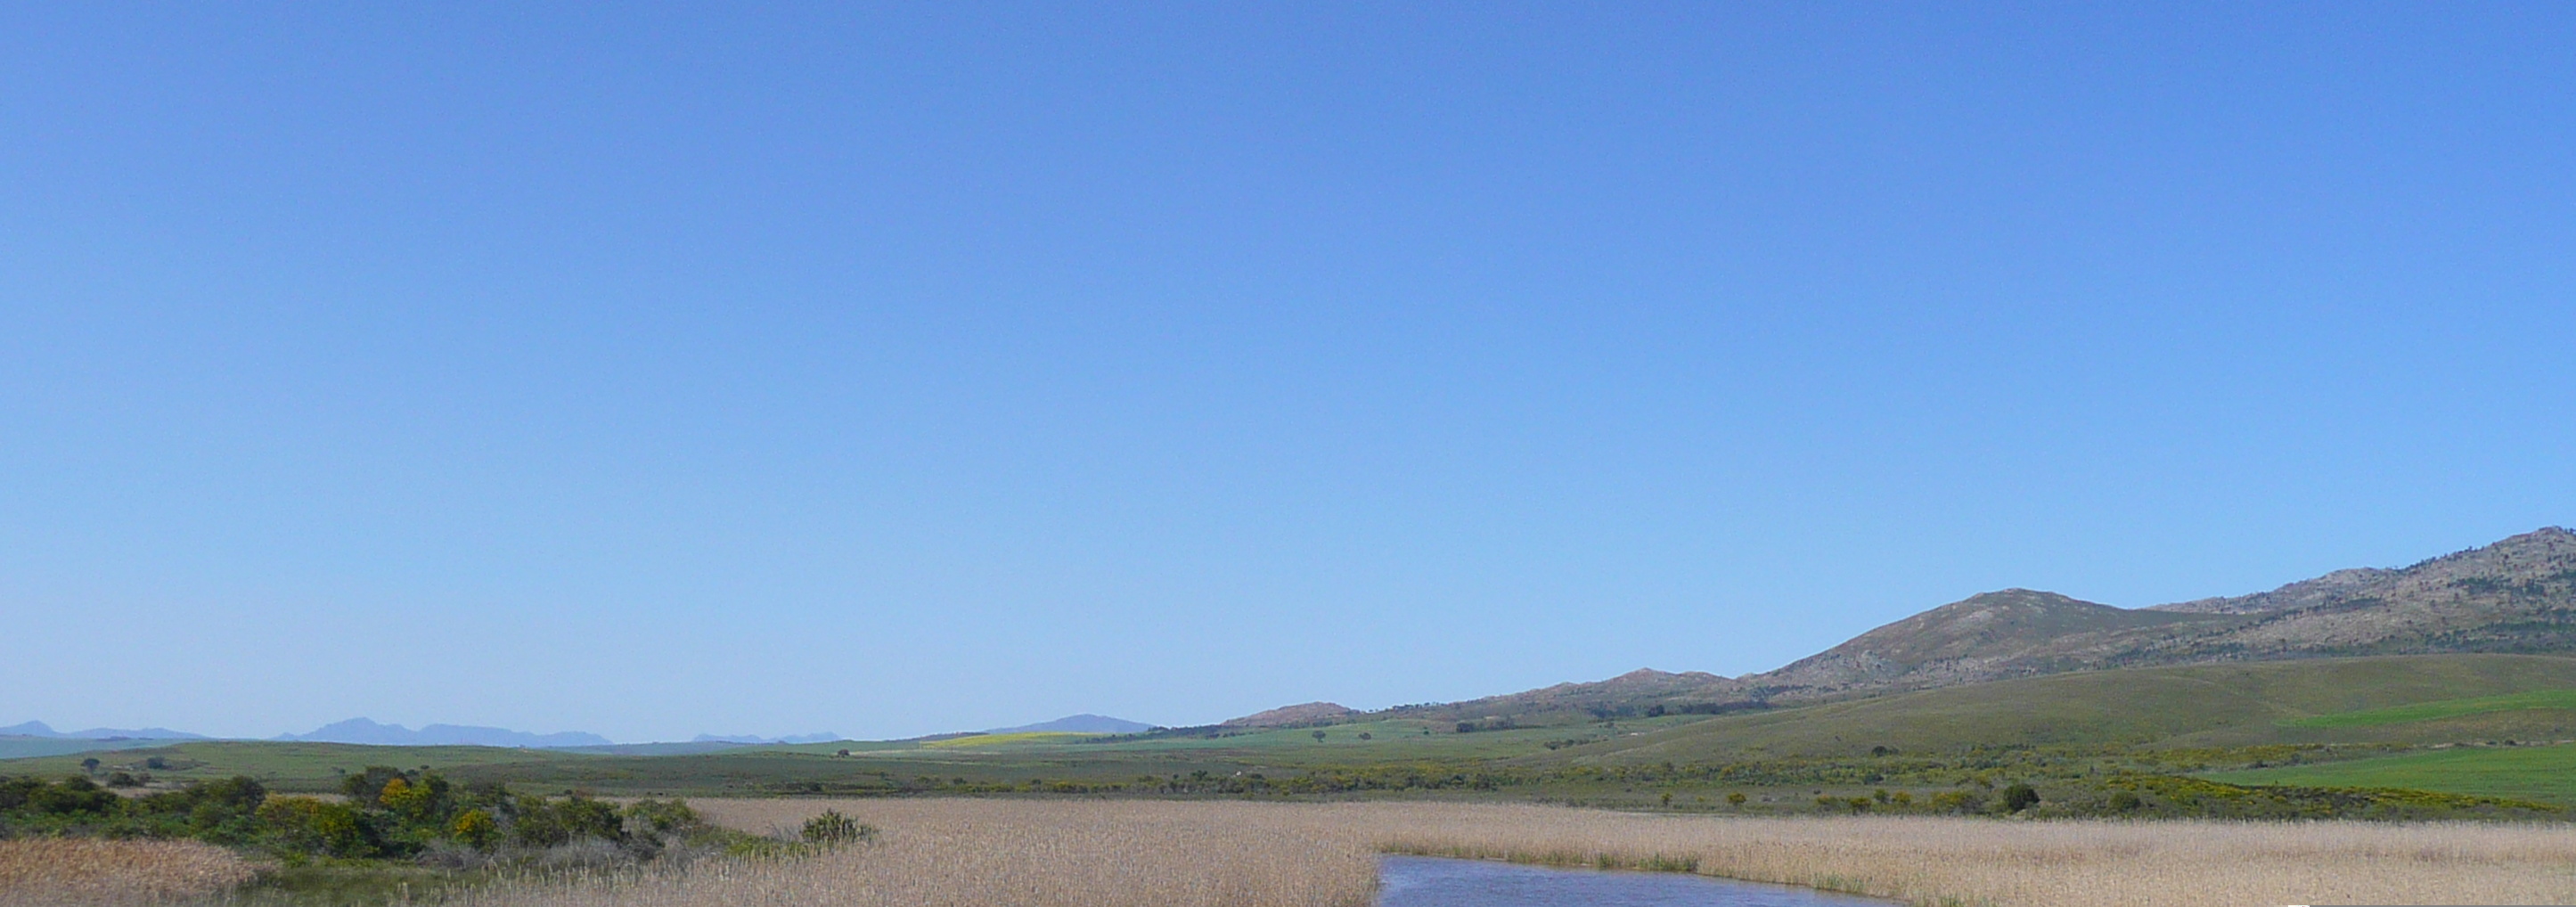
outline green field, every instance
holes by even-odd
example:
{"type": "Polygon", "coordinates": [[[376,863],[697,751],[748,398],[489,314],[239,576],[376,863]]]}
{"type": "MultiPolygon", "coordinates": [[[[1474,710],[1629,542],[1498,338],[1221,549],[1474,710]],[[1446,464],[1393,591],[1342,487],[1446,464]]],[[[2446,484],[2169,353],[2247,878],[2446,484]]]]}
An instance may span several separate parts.
{"type": "Polygon", "coordinates": [[[2576,745],[2554,744],[2536,746],[2456,747],[2366,759],[2208,774],[2209,779],[2235,784],[2402,788],[2487,796],[2500,796],[2576,805],[2576,745]]]}
{"type": "Polygon", "coordinates": [[[2490,696],[2443,700],[2392,707],[2288,719],[2281,722],[2284,726],[2333,728],[2346,727],[2371,727],[2512,711],[2539,710],[2576,711],[2576,689],[2545,689],[2490,696]]]}

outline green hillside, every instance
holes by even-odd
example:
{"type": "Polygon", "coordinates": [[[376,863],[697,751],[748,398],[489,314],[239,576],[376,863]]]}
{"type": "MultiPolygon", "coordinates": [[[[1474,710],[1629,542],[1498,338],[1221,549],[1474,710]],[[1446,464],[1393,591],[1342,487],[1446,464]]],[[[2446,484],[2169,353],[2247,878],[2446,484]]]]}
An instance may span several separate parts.
{"type": "Polygon", "coordinates": [[[2267,662],[2087,672],[1967,685],[1714,718],[1671,729],[1570,750],[1543,758],[1606,763],[1693,763],[1755,758],[1854,756],[1882,746],[1908,752],[1945,753],[1977,746],[2112,746],[2130,748],[2221,747],[2309,743],[2435,743],[2475,739],[2559,739],[2576,735],[2576,713],[2565,709],[2469,707],[2463,701],[2513,695],[2540,697],[2510,702],[2549,702],[2559,691],[2576,690],[2576,659],[2517,655],[2423,655],[2267,662]],[[2315,721],[2337,715],[2385,715],[2400,707],[2418,707],[2411,720],[2315,721]]]}
{"type": "Polygon", "coordinates": [[[2366,727],[2417,722],[2503,712],[2546,710],[2560,712],[2576,710],[2576,689],[2546,689],[2499,695],[2437,701],[2385,708],[2290,719],[2282,723],[2296,727],[2366,727]]]}

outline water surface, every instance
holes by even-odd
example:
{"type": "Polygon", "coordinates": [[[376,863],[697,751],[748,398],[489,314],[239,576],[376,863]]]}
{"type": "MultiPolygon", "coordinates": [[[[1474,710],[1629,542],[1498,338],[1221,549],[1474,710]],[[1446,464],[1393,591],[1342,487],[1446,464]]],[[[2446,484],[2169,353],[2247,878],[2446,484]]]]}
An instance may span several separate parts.
{"type": "Polygon", "coordinates": [[[1486,861],[1400,856],[1381,857],[1381,893],[1378,907],[1863,907],[1885,907],[1893,902],[1800,888],[1749,883],[1687,874],[1547,868],[1486,861]]]}

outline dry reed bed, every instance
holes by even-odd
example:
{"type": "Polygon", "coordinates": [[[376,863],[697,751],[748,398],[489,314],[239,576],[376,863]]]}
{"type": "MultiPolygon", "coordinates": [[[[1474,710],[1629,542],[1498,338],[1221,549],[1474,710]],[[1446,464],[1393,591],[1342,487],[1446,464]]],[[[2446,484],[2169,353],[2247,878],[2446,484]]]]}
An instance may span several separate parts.
{"type": "Polygon", "coordinates": [[[755,832],[795,828],[813,814],[833,807],[884,829],[880,840],[802,861],[701,863],[689,871],[557,884],[509,886],[469,893],[460,902],[481,907],[709,907],[751,904],[848,907],[1365,907],[1373,898],[1376,863],[1367,839],[1320,820],[1321,812],[1231,803],[934,800],[930,801],[691,801],[714,821],[755,832]]]}
{"type": "Polygon", "coordinates": [[[1880,895],[1916,904],[2089,905],[2128,907],[2336,903],[2469,904],[2576,904],[2576,830],[2565,826],[2426,824],[2147,822],[2011,822],[1934,817],[1757,819],[1690,818],[1499,806],[1403,816],[1385,824],[1381,845],[1405,852],[1554,863],[1689,866],[1710,874],[1880,895]]]}
{"type": "Polygon", "coordinates": [[[2576,904],[2576,829],[2560,826],[2054,822],[2026,823],[1940,818],[1757,819],[1645,815],[1534,806],[1439,804],[1286,804],[977,800],[823,801],[699,801],[710,819],[752,832],[792,828],[823,808],[837,809],[885,829],[884,841],[800,863],[734,864],[689,876],[652,876],[608,886],[558,886],[485,892],[474,900],[485,907],[690,907],[749,904],[903,907],[1363,907],[1373,898],[1373,853],[1384,850],[1565,864],[1694,866],[1702,873],[1876,894],[1917,904],[2108,905],[2143,907],[2311,903],[2576,904]]]}
{"type": "Polygon", "coordinates": [[[148,905],[217,894],[251,879],[254,868],[225,848],[189,841],[110,841],[79,839],[0,839],[0,905],[148,905]]]}
{"type": "MultiPolygon", "coordinates": [[[[1702,873],[1877,894],[1918,904],[2089,905],[2128,907],[2329,903],[2576,904],[2576,828],[2558,825],[2140,822],[2019,822],[1919,817],[1764,819],[1631,814],[1536,806],[1407,803],[1311,804],[957,800],[697,801],[710,819],[748,831],[791,829],[822,809],[836,809],[884,829],[881,840],[805,860],[700,862],[690,871],[519,883],[461,893],[452,902],[474,907],[702,907],[749,905],[836,907],[1365,907],[1373,898],[1376,853],[1384,850],[1566,864],[1692,866],[1702,873]]],[[[109,897],[177,896],[248,872],[222,851],[194,846],[0,841],[4,847],[114,847],[127,856],[0,850],[0,881],[43,875],[53,866],[131,863],[148,848],[166,848],[142,864],[204,867],[153,877],[196,880],[195,887],[98,889],[109,897]]]]}

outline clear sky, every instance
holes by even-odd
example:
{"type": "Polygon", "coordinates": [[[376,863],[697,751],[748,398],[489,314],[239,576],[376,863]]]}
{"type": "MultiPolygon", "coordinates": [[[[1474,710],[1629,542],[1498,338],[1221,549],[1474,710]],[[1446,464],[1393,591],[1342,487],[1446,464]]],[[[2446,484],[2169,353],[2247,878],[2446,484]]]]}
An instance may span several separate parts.
{"type": "Polygon", "coordinates": [[[2013,585],[2128,606],[2258,590],[2341,567],[2397,565],[2576,518],[2576,12],[2569,4],[1855,5],[1804,3],[812,5],[16,4],[0,13],[0,719],[267,735],[348,717],[594,731],[622,740],[829,730],[873,738],[1021,723],[1082,711],[1184,725],[1317,698],[1363,707],[1471,697],[1653,668],[1763,671],[1915,610],[2013,585]]]}

